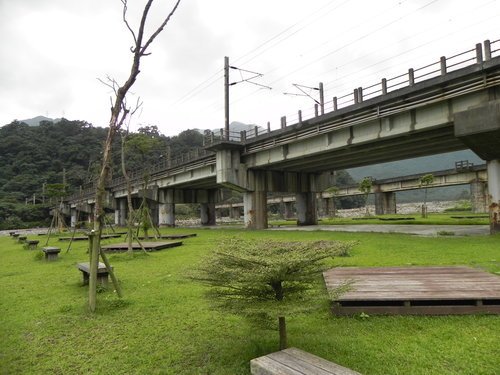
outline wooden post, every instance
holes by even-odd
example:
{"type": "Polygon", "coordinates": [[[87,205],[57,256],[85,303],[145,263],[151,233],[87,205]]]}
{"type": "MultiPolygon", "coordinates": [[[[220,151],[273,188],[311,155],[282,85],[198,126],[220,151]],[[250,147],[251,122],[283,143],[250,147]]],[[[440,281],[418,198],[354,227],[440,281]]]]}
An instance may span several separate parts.
{"type": "Polygon", "coordinates": [[[114,287],[115,290],[119,298],[122,298],[123,294],[122,293],[121,288],[112,268],[107,257],[104,253],[100,251],[101,259],[102,257],[103,262],[105,265],[113,283],[114,287]]]}
{"type": "Polygon", "coordinates": [[[97,274],[99,259],[99,234],[96,234],[93,229],[89,235],[89,245],[91,245],[89,249],[90,255],[89,280],[89,309],[91,312],[95,312],[96,305],[97,287],[97,274]]]}

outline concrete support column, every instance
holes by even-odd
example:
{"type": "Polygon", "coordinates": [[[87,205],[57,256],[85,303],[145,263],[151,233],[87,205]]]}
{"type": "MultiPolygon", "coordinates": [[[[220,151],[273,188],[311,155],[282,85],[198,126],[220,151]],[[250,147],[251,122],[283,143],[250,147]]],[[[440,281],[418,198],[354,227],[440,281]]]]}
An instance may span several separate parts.
{"type": "Polygon", "coordinates": [[[158,214],[159,220],[159,225],[162,226],[175,227],[175,212],[174,193],[174,189],[168,189],[164,190],[159,190],[158,196],[159,196],[158,214]]]}
{"type": "Polygon", "coordinates": [[[284,219],[289,219],[293,218],[293,202],[283,202],[284,208],[284,219]]]}
{"type": "Polygon", "coordinates": [[[331,197],[333,198],[326,198],[325,201],[325,205],[326,215],[329,217],[335,217],[336,215],[335,198],[331,197]]]}
{"type": "Polygon", "coordinates": [[[313,225],[317,225],[316,195],[316,192],[307,192],[305,193],[297,193],[296,196],[297,222],[297,226],[313,225]]]}
{"type": "Polygon", "coordinates": [[[325,198],[323,198],[319,195],[316,200],[317,208],[317,216],[319,217],[323,217],[327,216],[327,203],[325,198]]]}
{"type": "Polygon", "coordinates": [[[216,225],[216,214],[215,203],[201,203],[200,205],[200,209],[201,225],[204,226],[212,226],[216,225]]]}
{"type": "Polygon", "coordinates": [[[233,219],[240,219],[241,214],[240,211],[240,207],[231,207],[230,210],[230,218],[233,219]]]}
{"type": "Polygon", "coordinates": [[[252,192],[245,192],[243,196],[244,206],[244,217],[245,227],[248,229],[265,229],[268,227],[267,214],[267,191],[254,191],[252,192]]]}
{"type": "Polygon", "coordinates": [[[127,224],[127,200],[123,198],[118,200],[118,209],[115,213],[115,223],[119,226],[126,226],[127,224]]]}
{"type": "Polygon", "coordinates": [[[70,213],[71,211],[71,219],[70,224],[71,228],[74,228],[77,224],[77,212],[76,208],[71,208],[70,213]]]}
{"type": "Polygon", "coordinates": [[[492,234],[500,232],[500,160],[491,160],[487,162],[488,184],[488,192],[490,200],[489,210],[490,216],[490,233],[492,234]]]}
{"type": "Polygon", "coordinates": [[[204,199],[207,201],[200,204],[200,211],[201,225],[206,226],[212,226],[216,225],[217,209],[216,211],[215,203],[217,200],[217,189],[211,189],[206,191],[206,195],[204,199]]]}
{"type": "Polygon", "coordinates": [[[470,187],[471,200],[472,210],[473,213],[484,213],[488,212],[488,203],[486,187],[486,183],[483,181],[476,180],[471,182],[470,187]]]}
{"type": "Polygon", "coordinates": [[[254,187],[254,191],[248,191],[243,193],[244,211],[244,217],[245,227],[249,229],[265,229],[268,227],[267,208],[266,174],[262,171],[248,171],[252,186],[254,187]]]}
{"type": "Polygon", "coordinates": [[[396,214],[397,211],[396,206],[396,192],[375,192],[375,215],[392,214],[396,214]]]}

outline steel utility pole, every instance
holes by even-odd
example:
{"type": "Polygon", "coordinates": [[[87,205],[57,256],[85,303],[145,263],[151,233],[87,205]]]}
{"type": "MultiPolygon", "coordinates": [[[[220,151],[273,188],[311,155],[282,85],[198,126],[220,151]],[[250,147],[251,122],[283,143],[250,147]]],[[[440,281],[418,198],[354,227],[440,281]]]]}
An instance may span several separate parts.
{"type": "Polygon", "coordinates": [[[224,59],[224,99],[225,115],[224,136],[225,140],[229,140],[229,57],[226,56],[224,59]]]}

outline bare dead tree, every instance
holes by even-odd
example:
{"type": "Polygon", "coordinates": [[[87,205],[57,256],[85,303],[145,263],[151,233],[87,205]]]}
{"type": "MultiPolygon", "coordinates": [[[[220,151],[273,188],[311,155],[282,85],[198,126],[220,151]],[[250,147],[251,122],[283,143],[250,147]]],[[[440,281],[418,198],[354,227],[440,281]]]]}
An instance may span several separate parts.
{"type": "Polygon", "coordinates": [[[112,279],[118,295],[121,295],[118,283],[106,257],[100,247],[100,239],[104,222],[104,215],[105,187],[110,171],[110,164],[112,147],[112,143],[116,135],[119,131],[130,113],[130,109],[126,105],[126,95],[135,82],[140,72],[140,66],[141,58],[149,55],[148,49],[155,39],[163,30],[177,9],[181,0],[177,0],[170,12],[160,25],[148,38],[145,34],[145,27],[148,16],[153,0],[147,0],[143,10],[141,20],[137,32],[132,29],[127,18],[128,4],[127,0],[121,0],[123,6],[122,17],[124,23],[131,34],[134,42],[131,51],[133,55],[132,64],[129,76],[125,82],[120,86],[116,81],[111,80],[111,86],[115,94],[112,102],[111,113],[107,137],[103,148],[102,163],[97,183],[95,203],[94,230],[94,234],[91,249],[91,256],[89,282],[89,308],[91,312],[95,312],[96,302],[97,280],[97,272],[100,255],[105,264],[112,279]]]}

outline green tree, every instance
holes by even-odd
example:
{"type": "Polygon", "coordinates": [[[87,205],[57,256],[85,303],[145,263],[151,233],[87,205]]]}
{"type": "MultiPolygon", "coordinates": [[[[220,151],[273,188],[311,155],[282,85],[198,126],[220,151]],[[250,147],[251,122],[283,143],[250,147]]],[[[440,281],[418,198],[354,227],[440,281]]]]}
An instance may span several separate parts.
{"type": "Polygon", "coordinates": [[[369,211],[367,202],[369,194],[371,193],[373,182],[371,177],[364,177],[362,181],[359,183],[358,187],[361,192],[362,192],[364,197],[365,211],[366,216],[369,216],[369,211]]]}
{"type": "MultiPolygon", "coordinates": [[[[221,241],[219,247],[204,261],[192,278],[209,286],[207,293],[208,300],[213,302],[216,308],[250,318],[259,323],[278,320],[279,350],[286,348],[287,344],[286,317],[303,313],[316,309],[321,308],[327,296],[322,282],[321,273],[325,268],[325,260],[333,257],[339,253],[345,253],[353,246],[353,242],[318,241],[314,242],[288,242],[272,240],[245,240],[230,238],[221,241]]],[[[341,292],[343,288],[338,288],[337,293],[341,292]]]]}
{"type": "Polygon", "coordinates": [[[424,187],[424,199],[422,207],[422,216],[423,218],[427,218],[427,204],[426,206],[427,200],[427,194],[428,186],[433,183],[434,179],[434,178],[433,174],[427,174],[422,176],[421,175],[419,182],[420,188],[424,187]]]}

